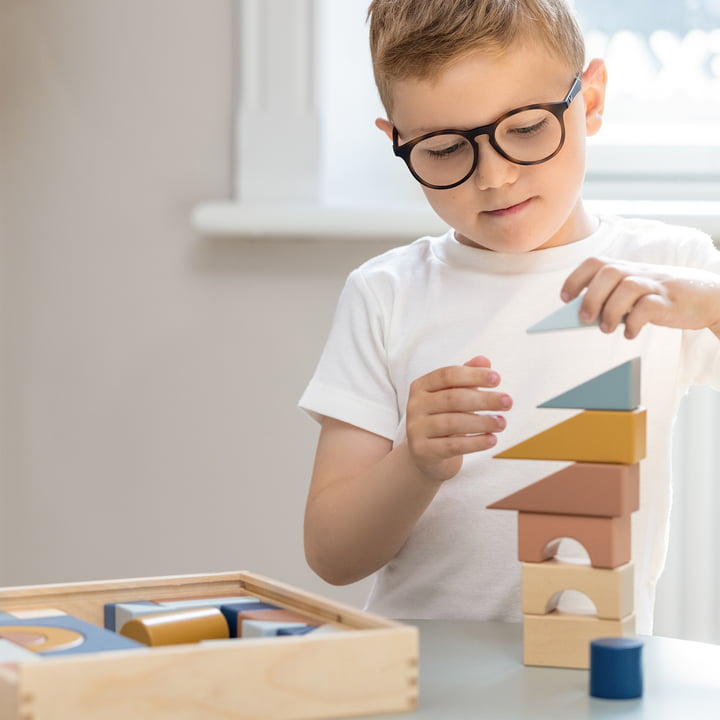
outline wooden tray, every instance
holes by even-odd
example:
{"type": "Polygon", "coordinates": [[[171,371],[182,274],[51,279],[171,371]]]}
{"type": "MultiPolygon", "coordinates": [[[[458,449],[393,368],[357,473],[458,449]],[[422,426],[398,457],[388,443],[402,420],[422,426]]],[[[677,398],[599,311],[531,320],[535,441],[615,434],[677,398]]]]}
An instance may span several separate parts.
{"type": "Polygon", "coordinates": [[[337,632],[293,637],[225,640],[207,644],[170,646],[48,657],[35,662],[0,665],[0,719],[10,720],[300,720],[416,710],[418,644],[417,629],[315,595],[249,572],[225,573],[19,587],[0,589],[0,611],[54,608],[102,627],[104,603],[172,599],[232,594],[248,594],[298,612],[337,628],[337,632]]]}

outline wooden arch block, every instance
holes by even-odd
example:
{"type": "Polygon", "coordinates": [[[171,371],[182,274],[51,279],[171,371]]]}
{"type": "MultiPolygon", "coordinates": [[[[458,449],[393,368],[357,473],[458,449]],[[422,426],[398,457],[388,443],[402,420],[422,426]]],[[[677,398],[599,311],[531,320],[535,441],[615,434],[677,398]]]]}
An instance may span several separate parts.
{"type": "Polygon", "coordinates": [[[594,568],[585,564],[565,563],[552,559],[541,563],[524,563],[522,570],[522,609],[525,614],[545,615],[556,609],[560,594],[566,590],[575,590],[581,592],[593,601],[598,617],[602,619],[619,620],[634,612],[634,565],[630,563],[612,569],[594,568]]]}
{"type": "Polygon", "coordinates": [[[639,509],[639,464],[628,465],[612,463],[575,463],[487,506],[491,509],[505,509],[541,513],[564,514],[609,517],[627,515],[639,509]]]}
{"type": "Polygon", "coordinates": [[[565,460],[595,463],[615,463],[634,464],[646,456],[646,412],[644,408],[632,411],[584,411],[494,456],[498,458],[514,459],[565,460]]]}
{"type": "Polygon", "coordinates": [[[574,539],[584,547],[588,554],[593,567],[608,568],[616,568],[631,561],[631,515],[611,518],[520,512],[518,519],[518,559],[523,562],[541,563],[555,556],[561,539],[566,537],[574,539]]]}

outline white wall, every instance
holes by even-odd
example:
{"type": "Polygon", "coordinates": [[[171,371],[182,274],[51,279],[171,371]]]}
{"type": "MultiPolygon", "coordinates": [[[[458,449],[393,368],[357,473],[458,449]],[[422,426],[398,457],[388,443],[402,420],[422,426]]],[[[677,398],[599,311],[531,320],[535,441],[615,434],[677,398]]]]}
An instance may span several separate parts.
{"type": "Polygon", "coordinates": [[[175,573],[248,569],[358,603],[366,593],[362,586],[335,590],[320,581],[305,566],[302,550],[302,512],[317,430],[294,406],[316,362],[343,279],[352,266],[386,248],[381,244],[246,243],[197,237],[188,225],[191,207],[200,200],[230,197],[232,119],[231,4],[228,0],[0,0],[0,191],[0,264],[2,268],[1,382],[0,581],[4,585],[175,573]]]}

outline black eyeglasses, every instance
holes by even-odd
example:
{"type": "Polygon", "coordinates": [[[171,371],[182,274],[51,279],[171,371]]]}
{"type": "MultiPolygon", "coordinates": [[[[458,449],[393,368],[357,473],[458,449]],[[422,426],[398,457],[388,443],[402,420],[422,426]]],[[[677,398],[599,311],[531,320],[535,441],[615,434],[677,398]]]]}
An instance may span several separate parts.
{"type": "Polygon", "coordinates": [[[533,104],[509,111],[493,123],[465,131],[449,129],[431,132],[399,145],[397,128],[393,127],[393,153],[404,160],[413,176],[423,185],[432,189],[449,189],[464,183],[475,171],[479,161],[479,146],[475,139],[486,134],[493,149],[507,160],[520,165],[533,165],[545,162],[556,156],[564,144],[565,136],[564,114],[581,89],[581,78],[578,74],[564,100],[560,102],[533,104]]]}

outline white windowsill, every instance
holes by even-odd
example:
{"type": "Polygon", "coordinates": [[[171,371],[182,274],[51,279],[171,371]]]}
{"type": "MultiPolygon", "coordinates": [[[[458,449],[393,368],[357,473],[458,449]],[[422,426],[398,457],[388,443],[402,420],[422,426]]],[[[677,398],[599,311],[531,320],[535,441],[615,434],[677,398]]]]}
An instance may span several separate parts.
{"type": "MultiPolygon", "coordinates": [[[[244,204],[232,201],[203,203],[194,208],[192,215],[192,225],[200,234],[210,237],[224,236],[250,240],[259,239],[272,240],[309,239],[342,241],[383,240],[408,241],[423,235],[442,233],[447,227],[429,207],[417,206],[402,208],[335,208],[318,205],[268,204],[244,204]]],[[[593,213],[640,217],[700,228],[718,240],[720,236],[720,201],[648,201],[586,200],[586,207],[593,213]]]]}

